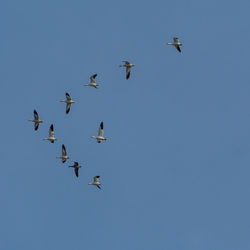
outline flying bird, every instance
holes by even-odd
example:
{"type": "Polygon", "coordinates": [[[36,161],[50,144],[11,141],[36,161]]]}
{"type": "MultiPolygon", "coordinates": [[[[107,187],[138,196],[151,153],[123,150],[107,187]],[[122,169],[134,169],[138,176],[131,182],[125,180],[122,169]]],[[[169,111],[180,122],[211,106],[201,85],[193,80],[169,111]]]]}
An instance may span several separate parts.
{"type": "Polygon", "coordinates": [[[168,45],[173,45],[181,54],[181,51],[180,46],[184,46],[182,45],[184,44],[180,43],[179,38],[175,37],[173,39],[173,43],[168,43],[168,45]]]}
{"type": "Polygon", "coordinates": [[[66,107],[66,114],[68,114],[70,110],[71,106],[71,104],[72,104],[76,103],[73,101],[68,93],[65,93],[66,96],[66,100],[62,100],[59,102],[63,102],[67,104],[66,107]]]}
{"type": "Polygon", "coordinates": [[[92,179],[94,179],[94,182],[87,184],[90,185],[94,185],[98,188],[101,189],[100,185],[101,187],[101,185],[99,181],[100,176],[96,176],[92,179]]]}
{"type": "Polygon", "coordinates": [[[69,166],[70,168],[74,168],[75,174],[77,178],[79,176],[78,172],[81,167],[78,162],[74,162],[74,165],[73,166],[69,166]]]}
{"type": "Polygon", "coordinates": [[[44,140],[48,140],[52,143],[53,143],[57,140],[54,136],[54,127],[52,123],[49,130],[49,137],[47,138],[42,139],[44,140]]]}
{"type": "Polygon", "coordinates": [[[97,76],[97,74],[95,74],[91,76],[90,79],[90,83],[88,84],[84,84],[84,86],[88,86],[96,88],[100,85],[98,84],[96,84],[95,79],[97,76]]]}
{"type": "Polygon", "coordinates": [[[126,67],[126,79],[128,80],[130,76],[131,68],[135,66],[136,65],[132,64],[131,63],[127,61],[123,61],[124,63],[124,65],[120,65],[120,67],[126,67]]]}
{"type": "Polygon", "coordinates": [[[90,137],[96,139],[98,143],[102,143],[100,142],[105,141],[109,138],[105,138],[103,135],[103,122],[101,122],[101,123],[98,130],[98,136],[92,136],[90,137]]]}
{"type": "Polygon", "coordinates": [[[62,163],[64,163],[68,160],[66,159],[70,159],[69,158],[67,155],[66,149],[64,144],[62,144],[62,156],[59,156],[55,158],[62,159],[62,163]]]}
{"type": "Polygon", "coordinates": [[[39,119],[39,116],[36,110],[34,110],[34,120],[29,120],[27,121],[34,122],[34,127],[35,131],[37,131],[39,127],[39,124],[42,123],[43,123],[43,121],[39,119]]]}

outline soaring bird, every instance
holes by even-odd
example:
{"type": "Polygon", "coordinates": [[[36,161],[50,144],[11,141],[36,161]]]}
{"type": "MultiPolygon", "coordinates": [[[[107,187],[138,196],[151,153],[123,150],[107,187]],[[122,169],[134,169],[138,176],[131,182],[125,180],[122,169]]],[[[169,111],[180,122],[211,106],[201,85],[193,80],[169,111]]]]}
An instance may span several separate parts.
{"type": "Polygon", "coordinates": [[[59,156],[55,158],[62,159],[62,163],[64,163],[68,160],[66,159],[70,159],[69,158],[67,155],[66,149],[64,144],[62,144],[62,156],[59,156]]]}
{"type": "Polygon", "coordinates": [[[96,84],[95,79],[97,76],[97,74],[95,74],[91,76],[90,79],[90,83],[88,84],[84,84],[84,86],[88,86],[96,88],[100,85],[98,84],[96,84]]]}
{"type": "Polygon", "coordinates": [[[43,123],[43,121],[39,119],[39,116],[36,110],[34,110],[34,120],[29,120],[27,121],[34,122],[34,129],[37,131],[39,127],[39,124],[42,123],[43,123]]]}
{"type": "Polygon", "coordinates": [[[102,141],[106,141],[108,138],[103,137],[103,123],[102,121],[99,127],[98,134],[98,136],[92,136],[90,137],[96,139],[98,143],[101,143],[102,141]]]}
{"type": "Polygon", "coordinates": [[[131,68],[135,66],[136,65],[132,64],[131,63],[127,61],[123,61],[124,63],[124,65],[120,65],[120,67],[126,67],[126,79],[128,80],[130,76],[131,68]]]}
{"type": "Polygon", "coordinates": [[[74,168],[75,174],[77,178],[79,176],[78,172],[81,167],[78,162],[74,162],[74,165],[73,166],[69,166],[69,167],[74,168]]]}
{"type": "Polygon", "coordinates": [[[66,107],[66,114],[68,114],[70,110],[71,106],[71,104],[72,104],[76,103],[73,101],[68,93],[65,93],[66,96],[66,100],[62,100],[59,102],[63,102],[67,104],[66,107]]]}
{"type": "Polygon", "coordinates": [[[184,46],[182,45],[184,44],[180,43],[179,38],[175,37],[173,39],[173,43],[168,43],[168,45],[173,45],[181,54],[181,51],[180,46],[184,46]]]}
{"type": "Polygon", "coordinates": [[[54,136],[54,127],[52,123],[49,130],[49,137],[47,138],[42,139],[44,140],[48,140],[52,143],[53,143],[57,140],[54,136]]]}
{"type": "Polygon", "coordinates": [[[101,189],[100,185],[101,187],[101,185],[99,181],[100,176],[96,176],[92,179],[94,179],[94,182],[87,184],[90,185],[94,185],[98,188],[101,189]]]}

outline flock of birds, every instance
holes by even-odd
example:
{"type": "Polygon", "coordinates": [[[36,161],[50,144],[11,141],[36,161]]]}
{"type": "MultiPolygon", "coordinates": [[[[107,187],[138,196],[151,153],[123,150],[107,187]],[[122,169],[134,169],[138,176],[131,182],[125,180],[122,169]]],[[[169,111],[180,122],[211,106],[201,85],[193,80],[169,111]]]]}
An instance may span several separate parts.
{"type": "MultiPolygon", "coordinates": [[[[108,138],[103,137],[103,131],[104,127],[103,122],[101,122],[98,131],[98,135],[96,136],[91,136],[91,138],[96,139],[98,144],[102,142],[102,141],[106,141],[108,138]]],[[[61,100],[60,102],[66,103],[66,114],[69,114],[71,107],[71,105],[75,103],[72,99],[69,93],[66,93],[66,100],[61,100]]],[[[121,67],[125,67],[126,69],[126,79],[128,80],[130,77],[131,70],[135,65],[131,63],[128,61],[122,61],[124,62],[124,64],[119,66],[121,67]]],[[[34,119],[32,120],[27,120],[34,123],[34,127],[35,131],[37,131],[41,122],[42,124],[44,120],[40,120],[39,116],[36,110],[34,110],[34,119]]],[[[54,127],[52,123],[49,129],[49,137],[43,139],[43,140],[47,140],[53,143],[57,140],[54,135],[54,127]]],[[[67,154],[66,148],[64,144],[62,144],[62,155],[55,158],[61,159],[63,164],[64,163],[70,158],[67,154]]],[[[174,46],[181,54],[181,50],[180,47],[184,44],[180,43],[180,42],[178,38],[174,37],[173,39],[173,43],[168,43],[166,44],[174,46]]],[[[96,76],[97,78],[97,74],[95,74],[90,77],[90,83],[86,84],[84,84],[84,86],[95,87],[93,88],[98,88],[99,84],[98,85],[95,81],[96,76]]],[[[101,189],[101,184],[99,180],[100,176],[98,175],[93,178],[94,180],[93,182],[89,183],[89,185],[93,185],[100,189],[101,189]]],[[[74,161],[74,165],[68,167],[70,168],[74,168],[75,173],[76,177],[79,177],[79,169],[83,166],[80,166],[78,162],[74,161]]]]}

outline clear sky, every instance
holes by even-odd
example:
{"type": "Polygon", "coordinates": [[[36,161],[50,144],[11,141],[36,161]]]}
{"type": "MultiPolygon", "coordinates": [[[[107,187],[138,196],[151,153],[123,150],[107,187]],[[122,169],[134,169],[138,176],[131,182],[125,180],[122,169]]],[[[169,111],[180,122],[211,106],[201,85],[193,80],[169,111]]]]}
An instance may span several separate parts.
{"type": "Polygon", "coordinates": [[[81,249],[98,250],[250,250],[250,84],[249,73],[250,45],[249,17],[250,1],[205,0],[153,1],[125,0],[97,1],[91,0],[65,1],[1,0],[0,5],[0,88],[1,92],[0,195],[1,202],[0,225],[0,249],[7,250],[77,250],[81,249]],[[90,136],[96,135],[100,121],[104,121],[104,135],[111,139],[98,145],[90,136]],[[69,115],[65,115],[65,104],[58,102],[65,97],[65,91],[76,101],[69,115]],[[35,108],[44,122],[36,133],[28,119],[32,119],[35,108]],[[118,67],[125,59],[135,64],[129,80],[125,80],[125,69],[118,67]],[[41,139],[48,136],[48,128],[53,123],[58,140],[54,145],[41,139]],[[70,160],[64,165],[56,158],[61,152],[62,142],[66,145],[70,160]],[[176,35],[184,45],[181,54],[173,47],[166,45],[176,35]],[[84,87],[93,73],[98,73],[97,82],[101,84],[99,89],[84,87]],[[88,184],[94,175],[101,175],[102,191],[88,184]],[[77,180],[72,169],[67,167],[77,160],[82,166],[77,180]]]}

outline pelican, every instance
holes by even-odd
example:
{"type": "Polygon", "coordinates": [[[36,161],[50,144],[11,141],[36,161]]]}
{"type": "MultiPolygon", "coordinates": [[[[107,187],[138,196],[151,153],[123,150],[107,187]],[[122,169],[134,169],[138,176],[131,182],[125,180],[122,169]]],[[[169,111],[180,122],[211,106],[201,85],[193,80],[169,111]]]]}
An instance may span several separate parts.
{"type": "Polygon", "coordinates": [[[91,76],[90,79],[90,83],[88,84],[84,84],[84,86],[88,86],[96,88],[100,85],[98,84],[96,84],[95,79],[97,76],[97,74],[95,74],[91,76]]]}
{"type": "Polygon", "coordinates": [[[78,173],[80,167],[81,169],[81,167],[78,162],[74,162],[74,165],[73,166],[69,166],[70,168],[74,168],[75,174],[77,178],[79,175],[78,173]]]}
{"type": "Polygon", "coordinates": [[[44,140],[48,140],[52,143],[53,143],[57,140],[54,136],[54,128],[52,123],[49,130],[49,137],[47,138],[42,139],[44,140]]]}
{"type": "Polygon", "coordinates": [[[96,139],[98,143],[101,143],[102,141],[106,141],[108,138],[103,137],[103,123],[102,121],[99,127],[98,134],[98,136],[92,136],[90,137],[96,139]]]}
{"type": "Polygon", "coordinates": [[[131,68],[135,66],[136,65],[129,63],[131,62],[126,61],[122,61],[124,62],[124,65],[120,65],[120,67],[126,67],[126,79],[128,80],[130,76],[130,74],[131,68]]]}
{"type": "Polygon", "coordinates": [[[87,184],[90,185],[94,185],[98,188],[101,189],[100,185],[101,187],[101,185],[99,181],[100,176],[96,176],[92,179],[94,179],[94,182],[87,184]]]}
{"type": "Polygon", "coordinates": [[[73,101],[68,93],[65,93],[66,96],[66,100],[62,100],[59,102],[63,102],[67,104],[66,107],[66,114],[68,114],[70,110],[71,106],[71,104],[72,104],[76,103],[73,101]]]}
{"type": "Polygon", "coordinates": [[[184,44],[180,43],[179,38],[174,37],[173,39],[173,43],[168,43],[168,45],[172,45],[175,46],[175,47],[181,54],[181,51],[180,46],[184,46],[182,45],[184,44]]]}
{"type": "Polygon", "coordinates": [[[62,156],[59,156],[55,158],[62,159],[62,163],[64,163],[68,160],[66,159],[70,159],[69,158],[67,155],[66,149],[64,144],[62,144],[62,156]]]}
{"type": "Polygon", "coordinates": [[[38,130],[40,122],[41,123],[43,123],[43,121],[39,119],[39,116],[36,110],[34,110],[34,120],[29,120],[27,121],[34,122],[34,127],[36,131],[38,130]]]}

